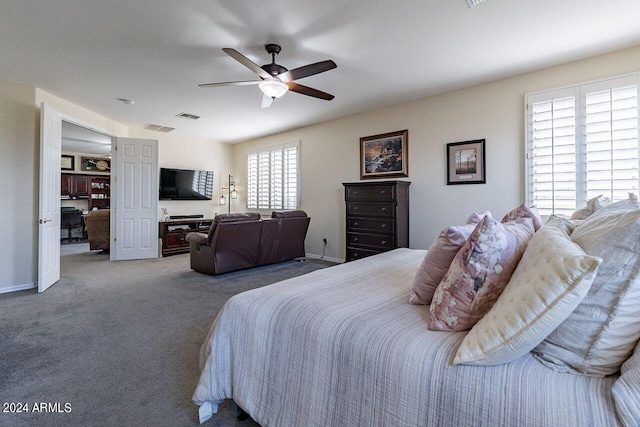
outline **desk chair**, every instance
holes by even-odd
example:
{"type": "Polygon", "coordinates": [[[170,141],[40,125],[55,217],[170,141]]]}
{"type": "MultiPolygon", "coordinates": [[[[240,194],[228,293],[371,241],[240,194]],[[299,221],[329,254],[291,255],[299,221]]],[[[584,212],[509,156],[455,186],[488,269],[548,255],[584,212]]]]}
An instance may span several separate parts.
{"type": "MultiPolygon", "coordinates": [[[[73,210],[71,211],[66,209],[61,211],[61,229],[68,229],[68,241],[71,242],[72,240],[72,230],[78,228],[83,229],[82,213],[78,210],[73,210]]],[[[79,237],[75,237],[76,241],[79,240],[79,237]]],[[[62,237],[61,241],[65,239],[62,237]]]]}

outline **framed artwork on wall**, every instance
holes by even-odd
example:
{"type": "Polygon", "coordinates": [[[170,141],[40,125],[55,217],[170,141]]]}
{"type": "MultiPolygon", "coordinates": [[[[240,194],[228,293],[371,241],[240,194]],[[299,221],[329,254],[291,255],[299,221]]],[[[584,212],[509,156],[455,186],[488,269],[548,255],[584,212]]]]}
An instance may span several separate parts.
{"type": "Polygon", "coordinates": [[[446,147],[447,151],[447,185],[462,184],[482,184],[486,183],[485,163],[485,139],[476,140],[452,143],[448,143],[446,147]]]}
{"type": "Polygon", "coordinates": [[[360,138],[360,165],[361,179],[401,177],[408,177],[408,130],[399,131],[365,137],[360,138]]]}
{"type": "Polygon", "coordinates": [[[110,158],[88,157],[81,157],[81,171],[89,171],[110,172],[110,166],[111,160],[110,158]]]}
{"type": "Polygon", "coordinates": [[[75,167],[75,157],[72,155],[61,155],[61,170],[69,170],[73,171],[75,167]]]}

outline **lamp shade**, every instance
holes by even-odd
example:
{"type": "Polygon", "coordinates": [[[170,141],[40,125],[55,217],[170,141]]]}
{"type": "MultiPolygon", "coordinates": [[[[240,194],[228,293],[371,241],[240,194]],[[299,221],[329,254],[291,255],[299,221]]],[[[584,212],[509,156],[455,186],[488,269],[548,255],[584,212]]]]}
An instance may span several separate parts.
{"type": "Polygon", "coordinates": [[[278,98],[284,95],[289,89],[287,85],[281,81],[276,79],[272,79],[270,80],[265,80],[259,83],[259,87],[264,94],[265,95],[273,99],[278,98]]]}
{"type": "Polygon", "coordinates": [[[222,205],[226,205],[226,197],[225,199],[224,195],[221,195],[219,199],[219,204],[222,205]]]}

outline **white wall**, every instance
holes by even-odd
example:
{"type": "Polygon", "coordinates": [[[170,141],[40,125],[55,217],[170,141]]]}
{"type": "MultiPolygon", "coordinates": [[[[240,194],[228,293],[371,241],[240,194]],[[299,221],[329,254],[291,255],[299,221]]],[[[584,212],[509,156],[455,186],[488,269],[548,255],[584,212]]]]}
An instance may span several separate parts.
{"type": "Polygon", "coordinates": [[[444,94],[380,110],[373,111],[238,144],[235,148],[235,170],[238,178],[246,181],[246,155],[251,149],[301,140],[302,207],[312,217],[306,244],[307,253],[322,254],[322,238],[328,238],[327,257],[345,259],[345,213],[342,182],[359,181],[359,137],[409,129],[409,158],[410,204],[410,247],[427,249],[442,228],[451,224],[464,222],[472,211],[490,210],[498,218],[524,201],[524,93],[532,92],[632,72],[640,70],[640,46],[597,57],[444,94]],[[487,184],[446,186],[446,143],[486,138],[487,184]]]}

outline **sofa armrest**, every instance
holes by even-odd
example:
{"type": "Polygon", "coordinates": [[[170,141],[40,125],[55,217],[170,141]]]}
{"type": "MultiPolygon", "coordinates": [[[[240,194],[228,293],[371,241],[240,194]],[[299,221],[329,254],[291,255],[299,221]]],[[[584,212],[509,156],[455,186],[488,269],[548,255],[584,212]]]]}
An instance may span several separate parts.
{"type": "Polygon", "coordinates": [[[199,245],[203,245],[207,244],[208,239],[208,235],[203,233],[196,232],[192,232],[187,234],[185,238],[187,242],[191,244],[192,243],[199,245]]]}

